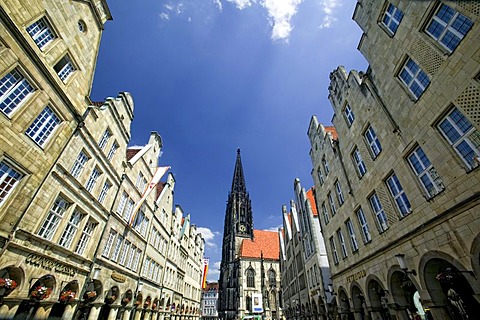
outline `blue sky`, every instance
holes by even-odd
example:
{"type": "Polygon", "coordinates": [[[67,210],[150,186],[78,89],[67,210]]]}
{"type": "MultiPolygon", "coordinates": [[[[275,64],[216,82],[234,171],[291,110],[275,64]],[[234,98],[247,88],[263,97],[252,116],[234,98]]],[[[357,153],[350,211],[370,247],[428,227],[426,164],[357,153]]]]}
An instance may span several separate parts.
{"type": "Polygon", "coordinates": [[[205,256],[210,258],[209,282],[217,280],[226,202],[232,179],[237,147],[241,150],[246,183],[252,202],[255,229],[275,229],[282,224],[281,207],[293,197],[293,182],[297,176],[306,188],[313,186],[307,129],[311,117],[314,113],[323,124],[330,125],[333,114],[328,98],[329,73],[341,64],[348,69],[365,70],[368,65],[356,48],[362,31],[351,19],[356,3],[352,0],[141,0],[134,4],[129,0],[109,0],[109,5],[114,19],[105,25],[91,98],[97,102],[126,90],[132,94],[135,105],[131,145],[146,145],[151,131],[157,131],[162,137],[164,144],[160,165],[170,165],[176,178],[175,203],[181,206],[201,232],[207,242],[205,256]]]}

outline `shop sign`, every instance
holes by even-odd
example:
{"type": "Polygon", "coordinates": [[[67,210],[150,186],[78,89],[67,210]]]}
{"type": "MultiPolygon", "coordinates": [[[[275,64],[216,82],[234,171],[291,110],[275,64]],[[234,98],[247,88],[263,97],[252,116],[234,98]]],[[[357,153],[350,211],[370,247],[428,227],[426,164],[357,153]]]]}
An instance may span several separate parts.
{"type": "Polygon", "coordinates": [[[257,293],[253,293],[252,296],[253,303],[252,304],[252,312],[255,313],[262,313],[263,311],[262,295],[257,293]]]}
{"type": "Polygon", "coordinates": [[[117,282],[124,283],[126,281],[126,277],[116,272],[113,272],[111,276],[112,279],[117,282]]]}
{"type": "Polygon", "coordinates": [[[349,283],[360,279],[366,276],[366,271],[364,270],[360,270],[362,271],[357,272],[354,274],[347,277],[347,282],[349,282],[349,283]]]}
{"type": "Polygon", "coordinates": [[[65,274],[71,276],[75,276],[76,272],[74,268],[67,266],[59,262],[54,261],[36,254],[33,253],[28,255],[25,261],[28,265],[29,264],[48,270],[53,270],[56,272],[65,274]]]}

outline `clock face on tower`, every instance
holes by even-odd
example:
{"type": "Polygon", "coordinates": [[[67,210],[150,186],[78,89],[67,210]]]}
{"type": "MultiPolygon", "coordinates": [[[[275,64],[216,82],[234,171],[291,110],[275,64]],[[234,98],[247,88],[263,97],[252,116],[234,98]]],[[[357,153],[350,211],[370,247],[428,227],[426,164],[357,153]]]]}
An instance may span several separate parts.
{"type": "Polygon", "coordinates": [[[239,229],[240,231],[240,232],[244,233],[246,231],[246,227],[244,225],[240,225],[239,229]]]}

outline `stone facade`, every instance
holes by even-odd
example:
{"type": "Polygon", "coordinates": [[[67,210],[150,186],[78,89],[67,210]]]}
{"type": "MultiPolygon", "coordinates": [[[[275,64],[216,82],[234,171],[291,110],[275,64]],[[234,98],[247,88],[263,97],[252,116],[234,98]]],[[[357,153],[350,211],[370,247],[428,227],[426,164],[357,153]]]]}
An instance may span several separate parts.
{"type": "Polygon", "coordinates": [[[131,123],[133,119],[134,103],[130,94],[125,92],[101,102],[92,102],[89,97],[103,24],[111,18],[106,1],[91,1],[32,1],[28,2],[2,1],[0,9],[0,44],[2,88],[6,88],[0,99],[0,148],[1,173],[0,178],[0,236],[2,240],[0,259],[0,318],[71,319],[194,319],[200,316],[200,295],[204,240],[178,206],[174,206],[173,194],[175,179],[170,172],[164,182],[158,181],[168,168],[158,167],[162,144],[160,134],[152,132],[146,145],[129,147],[131,123]]]}
{"type": "Polygon", "coordinates": [[[358,1],[353,17],[364,31],[359,48],[370,64],[366,72],[347,71],[341,66],[330,74],[329,97],[334,110],[333,124],[336,130],[333,135],[312,116],[308,131],[319,212],[325,203],[326,212],[321,220],[340,316],[346,319],[411,319],[418,314],[421,318],[448,319],[472,318],[479,312],[480,270],[478,257],[480,252],[479,186],[480,170],[479,108],[480,36],[479,20],[480,6],[477,2],[431,1],[358,1]]]}
{"type": "Polygon", "coordinates": [[[218,282],[213,282],[211,283],[207,283],[205,288],[202,291],[202,319],[207,320],[218,320],[218,312],[217,308],[218,300],[218,282]]]}
{"type": "Polygon", "coordinates": [[[333,295],[326,289],[331,282],[329,267],[326,251],[320,227],[320,223],[314,196],[315,189],[311,188],[307,192],[302,186],[299,179],[295,179],[294,186],[295,200],[291,200],[288,213],[286,205],[282,206],[283,216],[283,227],[279,230],[281,254],[280,264],[282,277],[281,282],[284,310],[284,314],[287,319],[311,318],[326,319],[328,315],[333,315],[332,304],[333,295]]]}

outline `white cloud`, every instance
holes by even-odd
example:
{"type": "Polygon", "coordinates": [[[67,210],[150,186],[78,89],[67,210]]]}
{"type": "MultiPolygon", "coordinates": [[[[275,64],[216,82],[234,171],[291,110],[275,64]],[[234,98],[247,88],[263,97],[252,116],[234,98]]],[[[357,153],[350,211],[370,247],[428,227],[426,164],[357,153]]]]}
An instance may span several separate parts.
{"type": "Polygon", "coordinates": [[[209,229],[204,227],[198,227],[197,230],[198,233],[200,233],[205,241],[205,245],[208,247],[213,247],[211,248],[217,247],[217,244],[213,241],[215,240],[215,236],[220,234],[217,232],[213,232],[209,229]]]}
{"type": "Polygon", "coordinates": [[[280,225],[268,228],[269,229],[264,229],[264,231],[269,231],[278,232],[278,229],[283,227],[284,226],[280,224],[280,225]]]}
{"type": "Polygon", "coordinates": [[[291,24],[291,18],[297,13],[297,9],[299,5],[304,1],[302,0],[263,0],[261,3],[262,6],[266,8],[273,27],[271,38],[274,40],[283,40],[287,41],[293,28],[291,24]]]}
{"type": "Polygon", "coordinates": [[[325,15],[323,18],[322,22],[319,27],[322,29],[325,28],[330,28],[333,22],[337,20],[334,14],[335,14],[335,9],[340,6],[341,6],[340,0],[322,0],[321,3],[322,10],[325,15]]]}
{"type": "Polygon", "coordinates": [[[212,264],[210,262],[209,267],[207,274],[207,280],[210,281],[218,281],[220,273],[220,266],[221,262],[219,261],[217,261],[212,264]]]}
{"type": "Polygon", "coordinates": [[[228,0],[226,1],[231,2],[235,4],[238,9],[242,10],[246,8],[251,6],[254,2],[255,4],[255,0],[228,0]]]}
{"type": "Polygon", "coordinates": [[[160,17],[164,20],[169,20],[170,18],[168,14],[166,13],[162,13],[164,12],[160,13],[160,17]]]}
{"type": "Polygon", "coordinates": [[[215,5],[216,5],[220,12],[221,11],[222,11],[223,8],[222,3],[220,0],[212,0],[215,5]]]}

